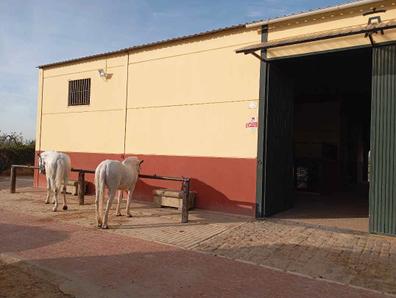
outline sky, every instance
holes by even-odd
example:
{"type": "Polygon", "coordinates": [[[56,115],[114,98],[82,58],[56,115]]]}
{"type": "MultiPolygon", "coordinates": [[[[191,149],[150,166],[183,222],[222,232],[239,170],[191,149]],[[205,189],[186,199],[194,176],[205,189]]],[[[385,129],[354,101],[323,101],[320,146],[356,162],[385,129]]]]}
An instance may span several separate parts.
{"type": "Polygon", "coordinates": [[[345,1],[327,0],[308,1],[304,0],[247,0],[243,1],[229,0],[174,1],[168,0],[19,0],[0,0],[0,131],[8,133],[13,132],[21,133],[26,139],[34,139],[35,129],[38,76],[37,66],[44,64],[123,48],[144,43],[185,35],[246,22],[276,17],[295,12],[339,4],[345,1]]]}

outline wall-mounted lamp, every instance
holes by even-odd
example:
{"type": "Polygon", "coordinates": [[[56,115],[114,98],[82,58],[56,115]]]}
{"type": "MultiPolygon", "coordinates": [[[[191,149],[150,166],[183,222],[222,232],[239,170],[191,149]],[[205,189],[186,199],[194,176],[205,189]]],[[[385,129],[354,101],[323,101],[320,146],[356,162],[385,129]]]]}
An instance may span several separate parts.
{"type": "Polygon", "coordinates": [[[98,69],[99,76],[105,79],[107,79],[107,73],[103,70],[105,69],[98,69]]]}

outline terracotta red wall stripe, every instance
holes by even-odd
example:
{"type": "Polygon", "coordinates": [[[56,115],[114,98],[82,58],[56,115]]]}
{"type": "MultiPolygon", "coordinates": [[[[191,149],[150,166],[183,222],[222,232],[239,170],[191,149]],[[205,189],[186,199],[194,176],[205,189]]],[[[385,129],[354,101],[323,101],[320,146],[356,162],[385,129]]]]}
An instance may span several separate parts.
{"type": "MultiPolygon", "coordinates": [[[[254,216],[255,212],[256,168],[256,159],[234,158],[196,157],[168,156],[146,155],[138,155],[144,162],[142,168],[142,174],[155,174],[169,176],[184,176],[192,178],[191,185],[192,190],[197,191],[198,195],[196,207],[209,210],[233,213],[254,216]]],[[[120,154],[74,153],[69,153],[74,168],[94,169],[102,160],[109,159],[123,160],[124,156],[120,154]]],[[[141,179],[138,184],[135,193],[136,200],[152,200],[152,190],[159,187],[163,187],[176,189],[180,189],[180,184],[166,181],[160,181],[145,179],[141,179]]],[[[45,187],[45,177],[36,173],[35,178],[36,186],[45,187]]],[[[94,190],[93,182],[94,175],[87,174],[89,191],[93,194],[94,190]]],[[[78,176],[73,172],[71,179],[76,180],[78,176]]]]}

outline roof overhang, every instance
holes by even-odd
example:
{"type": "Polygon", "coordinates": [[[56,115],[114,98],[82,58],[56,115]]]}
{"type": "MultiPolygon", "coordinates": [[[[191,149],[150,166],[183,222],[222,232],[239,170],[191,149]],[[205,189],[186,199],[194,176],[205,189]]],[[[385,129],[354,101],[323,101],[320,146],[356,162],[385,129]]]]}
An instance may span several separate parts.
{"type": "Polygon", "coordinates": [[[316,34],[307,35],[294,38],[278,40],[276,41],[264,42],[237,49],[235,53],[253,54],[258,51],[272,48],[276,48],[306,43],[318,41],[344,37],[361,34],[365,34],[365,37],[369,38],[371,43],[374,45],[374,41],[372,37],[373,34],[378,33],[383,34],[385,30],[394,29],[396,28],[396,21],[376,24],[373,24],[334,31],[316,34]]]}
{"type": "Polygon", "coordinates": [[[246,28],[253,28],[280,22],[289,21],[298,18],[303,18],[319,14],[335,12],[335,11],[348,9],[364,5],[375,4],[384,0],[359,0],[357,1],[352,1],[347,3],[320,9],[317,9],[300,13],[296,13],[291,15],[288,15],[283,17],[279,17],[267,20],[264,20],[247,24],[246,23],[246,28]]]}

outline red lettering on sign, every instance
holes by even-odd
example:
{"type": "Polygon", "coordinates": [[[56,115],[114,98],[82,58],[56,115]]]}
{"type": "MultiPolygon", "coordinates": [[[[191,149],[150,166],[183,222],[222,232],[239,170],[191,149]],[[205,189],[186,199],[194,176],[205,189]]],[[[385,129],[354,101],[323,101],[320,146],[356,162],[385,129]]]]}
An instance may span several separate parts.
{"type": "Polygon", "coordinates": [[[254,122],[252,122],[246,123],[246,128],[257,128],[258,126],[258,122],[256,121],[254,122]]]}

